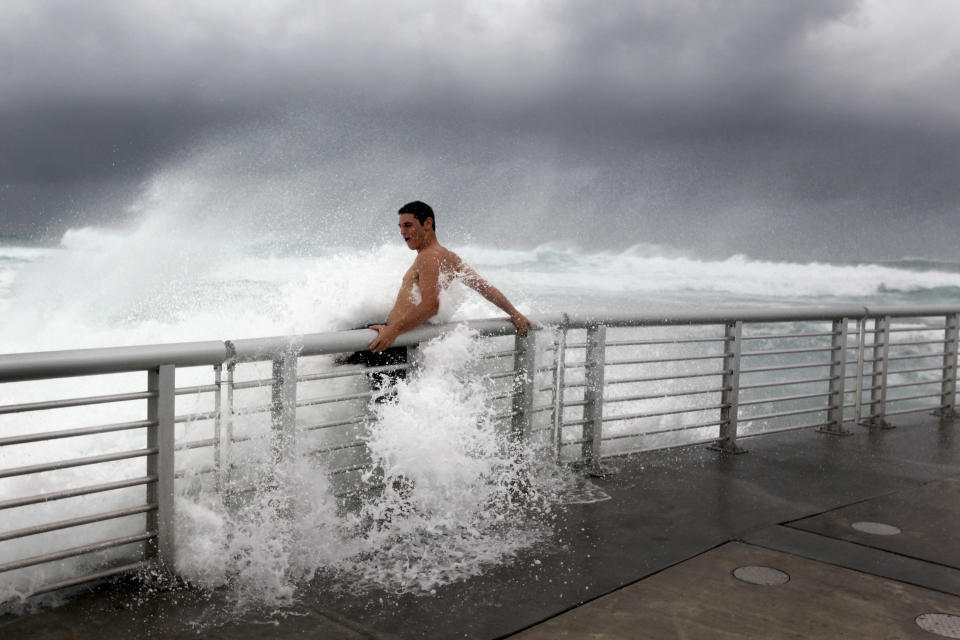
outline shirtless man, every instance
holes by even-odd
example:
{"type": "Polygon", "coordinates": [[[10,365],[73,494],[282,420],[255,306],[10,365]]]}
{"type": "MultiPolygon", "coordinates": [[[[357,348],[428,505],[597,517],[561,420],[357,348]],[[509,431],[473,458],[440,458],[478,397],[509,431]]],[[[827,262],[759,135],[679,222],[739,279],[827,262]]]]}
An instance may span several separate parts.
{"type": "Polygon", "coordinates": [[[405,204],[399,211],[399,229],[408,247],[418,253],[413,264],[404,276],[394,307],[389,314],[385,325],[371,325],[380,335],[369,344],[370,352],[381,352],[389,348],[399,335],[420,325],[436,314],[439,308],[439,293],[452,279],[457,278],[508,314],[519,335],[524,335],[530,327],[530,321],[514,307],[502,293],[482,278],[455,253],[440,245],[436,238],[434,213],[429,205],[419,201],[405,204]],[[415,292],[417,287],[420,294],[418,302],[415,292]]]}

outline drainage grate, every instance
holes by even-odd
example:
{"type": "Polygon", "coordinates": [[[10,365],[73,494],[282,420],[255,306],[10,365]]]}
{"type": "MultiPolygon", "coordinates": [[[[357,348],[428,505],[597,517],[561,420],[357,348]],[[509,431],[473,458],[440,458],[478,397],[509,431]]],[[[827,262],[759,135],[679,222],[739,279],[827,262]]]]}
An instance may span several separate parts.
{"type": "Polygon", "coordinates": [[[888,536],[897,535],[901,533],[901,529],[895,526],[883,523],[863,521],[861,522],[856,522],[851,525],[853,528],[861,532],[873,535],[888,536]]]}
{"type": "Polygon", "coordinates": [[[744,566],[736,568],[733,572],[734,577],[744,582],[759,585],[777,585],[787,583],[790,579],[790,575],[776,568],[761,566],[744,566]]]}
{"type": "Polygon", "coordinates": [[[960,616],[956,615],[939,613],[925,613],[918,616],[915,621],[918,626],[925,631],[942,637],[960,639],[960,616]]]}

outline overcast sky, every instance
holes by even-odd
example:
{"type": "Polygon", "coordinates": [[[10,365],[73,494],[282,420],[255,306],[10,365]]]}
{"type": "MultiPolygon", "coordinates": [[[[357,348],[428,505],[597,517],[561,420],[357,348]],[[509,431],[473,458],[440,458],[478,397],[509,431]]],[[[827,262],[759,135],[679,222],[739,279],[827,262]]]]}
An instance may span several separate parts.
{"type": "Polygon", "coordinates": [[[718,255],[831,259],[957,256],[960,195],[960,4],[954,0],[637,0],[602,2],[548,0],[347,0],[45,1],[0,3],[0,232],[58,234],[71,225],[122,223],[155,207],[175,208],[181,217],[214,216],[223,224],[254,220],[319,241],[318,228],[361,222],[366,233],[343,232],[357,241],[407,199],[422,198],[437,206],[440,231],[455,239],[526,244],[567,240],[591,249],[656,243],[718,255]]]}

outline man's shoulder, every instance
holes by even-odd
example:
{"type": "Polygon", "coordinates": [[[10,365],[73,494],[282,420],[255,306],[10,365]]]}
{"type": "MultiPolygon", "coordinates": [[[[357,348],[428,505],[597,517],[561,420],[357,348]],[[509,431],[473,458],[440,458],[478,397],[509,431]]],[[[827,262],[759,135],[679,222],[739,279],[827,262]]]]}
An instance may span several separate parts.
{"type": "Polygon", "coordinates": [[[448,249],[438,244],[435,244],[419,252],[415,262],[422,263],[426,261],[441,262],[445,262],[454,259],[459,260],[458,256],[448,249]]]}

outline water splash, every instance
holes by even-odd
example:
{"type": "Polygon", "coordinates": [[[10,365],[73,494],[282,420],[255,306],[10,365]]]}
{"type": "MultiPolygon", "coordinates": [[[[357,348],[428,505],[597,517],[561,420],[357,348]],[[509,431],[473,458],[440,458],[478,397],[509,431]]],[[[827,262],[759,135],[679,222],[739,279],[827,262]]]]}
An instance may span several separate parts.
{"type": "Polygon", "coordinates": [[[372,416],[364,437],[374,465],[361,479],[361,499],[350,509],[339,508],[322,468],[305,456],[287,465],[261,464],[253,490],[240,504],[228,508],[216,495],[181,496],[178,502],[178,572],[189,581],[204,588],[226,588],[238,603],[283,607],[296,599],[297,590],[321,571],[333,575],[345,590],[377,588],[396,593],[428,594],[437,587],[476,575],[550,535],[551,510],[563,475],[538,457],[531,446],[513,441],[491,407],[491,380],[477,374],[477,365],[485,347],[475,332],[462,326],[421,347],[421,360],[416,374],[398,382],[391,401],[371,405],[372,416]]]}

